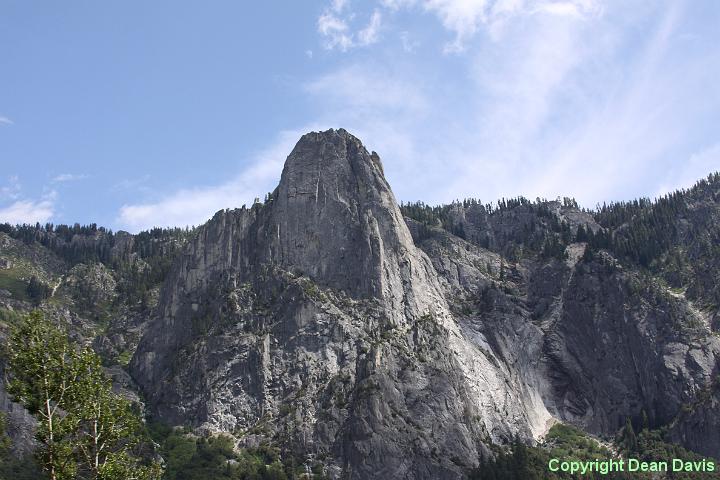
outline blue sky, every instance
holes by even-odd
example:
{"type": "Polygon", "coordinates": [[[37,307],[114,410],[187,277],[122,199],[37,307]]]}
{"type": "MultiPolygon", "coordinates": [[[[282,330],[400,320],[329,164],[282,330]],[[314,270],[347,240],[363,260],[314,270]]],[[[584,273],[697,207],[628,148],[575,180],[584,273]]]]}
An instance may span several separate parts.
{"type": "Polygon", "coordinates": [[[96,223],[133,232],[156,225],[200,225],[219,209],[249,203],[276,187],[285,157],[303,132],[344,126],[380,155],[397,200],[436,203],[471,196],[487,202],[521,194],[530,197],[574,196],[588,208],[599,202],[657,195],[686,186],[720,167],[720,1],[489,0],[332,0],[295,2],[63,1],[0,0],[0,222],[96,223]]]}

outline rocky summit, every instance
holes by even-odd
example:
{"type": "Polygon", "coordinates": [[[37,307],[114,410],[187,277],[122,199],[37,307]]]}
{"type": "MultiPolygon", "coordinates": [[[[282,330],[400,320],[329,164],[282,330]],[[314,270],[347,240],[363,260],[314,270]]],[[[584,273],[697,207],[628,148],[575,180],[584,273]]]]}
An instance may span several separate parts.
{"type": "MultiPolygon", "coordinates": [[[[720,177],[712,175],[692,188],[652,202],[643,200],[584,210],[571,200],[503,200],[493,207],[472,199],[434,208],[418,203],[399,206],[385,178],[380,158],[344,129],[304,134],[288,157],[278,186],[262,203],[218,213],[197,231],[141,235],[78,232],[70,236],[40,228],[3,232],[3,262],[47,265],[36,275],[57,286],[44,308],[60,312],[71,327],[116,365],[114,380],[131,395],[140,391],[150,418],[172,426],[184,426],[199,434],[229,433],[243,449],[271,443],[286,455],[322,465],[325,476],[335,479],[459,479],[510,442],[538,444],[555,424],[566,423],[609,442],[628,423],[663,432],[665,439],[707,456],[720,456],[718,402],[720,219],[720,177]],[[101,254],[76,259],[74,242],[101,254]]],[[[18,311],[29,301],[6,289],[3,306],[18,311]]]]}
{"type": "Polygon", "coordinates": [[[475,459],[485,443],[510,438],[518,432],[527,437],[542,432],[551,416],[544,409],[536,380],[508,369],[480,331],[461,325],[452,313],[438,275],[426,253],[417,248],[385,178],[378,155],[367,152],[358,139],[343,130],[305,134],[288,158],[279,185],[265,204],[246,209],[220,212],[203,227],[173,268],[161,292],[158,319],[149,326],[131,364],[131,371],[159,416],[171,423],[192,422],[192,426],[239,433],[252,432],[246,442],[265,434],[297,449],[298,454],[325,457],[339,476],[343,471],[355,478],[460,478],[464,459],[475,459]]]}

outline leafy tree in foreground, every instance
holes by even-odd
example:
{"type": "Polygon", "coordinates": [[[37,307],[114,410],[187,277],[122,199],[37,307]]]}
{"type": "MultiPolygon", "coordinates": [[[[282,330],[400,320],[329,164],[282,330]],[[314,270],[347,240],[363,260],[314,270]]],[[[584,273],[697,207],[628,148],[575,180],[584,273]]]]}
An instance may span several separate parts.
{"type": "Polygon", "coordinates": [[[103,371],[98,356],[89,348],[82,349],[70,342],[63,330],[44,319],[41,313],[36,311],[26,316],[13,333],[8,346],[8,369],[11,374],[9,392],[37,418],[39,423],[36,438],[38,442],[37,459],[52,480],[72,480],[81,479],[104,480],[153,480],[160,477],[160,467],[155,464],[145,465],[133,452],[141,441],[141,421],[132,411],[130,403],[112,392],[111,383],[103,371]]]}

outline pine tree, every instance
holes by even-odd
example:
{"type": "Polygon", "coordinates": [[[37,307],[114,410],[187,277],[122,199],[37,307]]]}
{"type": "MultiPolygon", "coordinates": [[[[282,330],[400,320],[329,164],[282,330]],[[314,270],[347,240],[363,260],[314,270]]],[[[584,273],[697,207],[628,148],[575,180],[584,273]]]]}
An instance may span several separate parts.
{"type": "Polygon", "coordinates": [[[622,435],[623,442],[626,447],[628,451],[633,452],[637,451],[638,446],[637,439],[632,423],[628,416],[622,435]]]}
{"type": "Polygon", "coordinates": [[[576,236],[576,242],[587,242],[588,240],[588,236],[586,231],[583,225],[579,225],[577,229],[576,236]]]}

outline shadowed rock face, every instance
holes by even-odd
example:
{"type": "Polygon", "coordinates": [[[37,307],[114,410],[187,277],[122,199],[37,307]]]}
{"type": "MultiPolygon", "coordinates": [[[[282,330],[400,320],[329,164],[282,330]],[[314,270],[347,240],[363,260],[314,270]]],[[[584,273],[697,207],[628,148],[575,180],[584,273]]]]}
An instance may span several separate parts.
{"type": "MultiPolygon", "coordinates": [[[[613,258],[582,261],[583,244],[571,244],[568,261],[530,260],[507,264],[496,254],[440,230],[418,237],[419,226],[403,217],[385,179],[379,157],[366,151],[358,139],[341,129],[304,135],[286,161],[280,182],[269,201],[244,209],[220,211],[204,226],[175,263],[161,293],[156,319],[149,325],[130,366],[155,415],[168,422],[235,433],[246,446],[268,439],[293,450],[300,457],[324,458],[333,478],[460,478],[492,442],[504,442],[516,435],[529,439],[540,437],[556,419],[570,421],[598,434],[613,434],[627,416],[639,416],[644,409],[655,423],[670,421],[683,405],[710,382],[720,347],[707,326],[682,323],[692,315],[686,300],[651,290],[629,291],[627,285],[637,275],[610,268],[613,258]]],[[[468,234],[502,244],[514,234],[482,219],[465,229],[468,234]]],[[[592,221],[579,213],[573,217],[576,224],[592,221]]]]}

